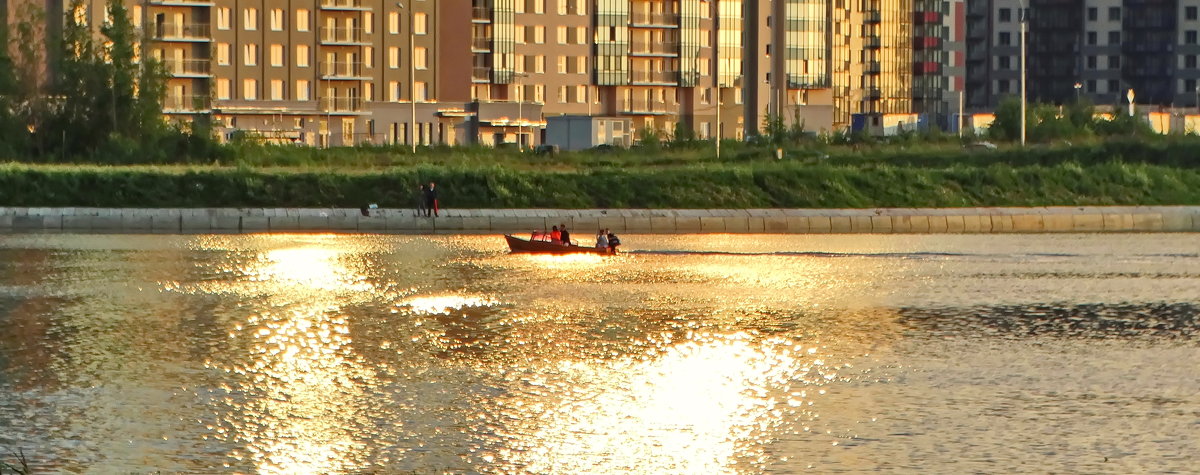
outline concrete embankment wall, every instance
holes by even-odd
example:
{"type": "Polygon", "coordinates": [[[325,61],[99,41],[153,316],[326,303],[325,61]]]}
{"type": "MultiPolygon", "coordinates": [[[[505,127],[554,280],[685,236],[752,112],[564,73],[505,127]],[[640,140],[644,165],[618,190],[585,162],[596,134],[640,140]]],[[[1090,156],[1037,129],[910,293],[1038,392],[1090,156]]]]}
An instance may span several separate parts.
{"type": "Polygon", "coordinates": [[[627,210],[485,209],[446,209],[436,218],[417,217],[412,209],[370,209],[370,216],[362,216],[359,209],[116,209],[94,208],[0,208],[0,231],[131,232],[201,233],[214,232],[446,232],[471,232],[520,233],[564,223],[576,232],[590,233],[599,228],[635,233],[957,233],[1062,232],[1200,232],[1200,206],[1159,206],[1145,207],[948,208],[924,209],[881,208],[873,209],[627,210]]]}

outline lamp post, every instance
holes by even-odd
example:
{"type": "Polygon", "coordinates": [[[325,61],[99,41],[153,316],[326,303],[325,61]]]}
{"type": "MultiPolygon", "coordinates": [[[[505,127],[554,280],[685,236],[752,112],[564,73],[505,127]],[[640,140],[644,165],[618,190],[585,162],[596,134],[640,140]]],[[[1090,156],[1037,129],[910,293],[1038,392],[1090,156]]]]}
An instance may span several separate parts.
{"type": "Polygon", "coordinates": [[[513,75],[516,79],[517,87],[518,114],[517,133],[518,150],[523,150],[523,134],[524,124],[523,113],[524,91],[522,79],[528,75],[525,73],[517,73],[513,75]]]}
{"type": "Polygon", "coordinates": [[[411,150],[415,155],[417,144],[417,136],[415,83],[415,50],[414,13],[412,9],[407,9],[404,4],[397,2],[397,7],[407,10],[409,22],[408,26],[409,40],[409,60],[410,65],[409,69],[410,83],[410,101],[411,113],[409,130],[411,150]]]}
{"type": "Polygon", "coordinates": [[[1020,142],[1022,146],[1026,146],[1026,136],[1027,120],[1026,111],[1027,107],[1026,48],[1027,17],[1026,10],[1026,0],[1020,1],[1020,8],[1019,12],[1020,18],[1019,26],[1020,42],[1020,92],[1021,96],[1020,119],[1020,142]]]}
{"type": "Polygon", "coordinates": [[[1127,91],[1126,97],[1129,103],[1129,116],[1132,117],[1135,115],[1135,91],[1131,88],[1127,91]]]}
{"type": "Polygon", "coordinates": [[[1081,89],[1083,85],[1079,82],[1074,83],[1075,95],[1075,101],[1078,103],[1080,100],[1081,89]]]}

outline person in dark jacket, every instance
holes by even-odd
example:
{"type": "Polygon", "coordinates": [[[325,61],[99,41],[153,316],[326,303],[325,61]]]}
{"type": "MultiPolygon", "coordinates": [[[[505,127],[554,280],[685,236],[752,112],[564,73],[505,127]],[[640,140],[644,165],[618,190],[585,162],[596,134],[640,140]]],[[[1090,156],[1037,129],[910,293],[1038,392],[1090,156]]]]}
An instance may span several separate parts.
{"type": "Polygon", "coordinates": [[[570,234],[564,223],[559,226],[560,232],[560,239],[563,245],[571,245],[570,234]]]}
{"type": "Polygon", "coordinates": [[[426,215],[427,207],[425,204],[426,200],[427,188],[426,184],[420,184],[415,198],[416,206],[416,216],[420,217],[426,215]]]}
{"type": "Polygon", "coordinates": [[[430,182],[428,186],[424,191],[425,205],[425,216],[429,218],[431,211],[433,217],[437,217],[439,212],[438,194],[434,182],[430,182]]]}
{"type": "Polygon", "coordinates": [[[620,245],[620,241],[618,237],[613,233],[612,233],[610,229],[607,233],[608,244],[609,254],[616,254],[618,246],[620,245]]]}

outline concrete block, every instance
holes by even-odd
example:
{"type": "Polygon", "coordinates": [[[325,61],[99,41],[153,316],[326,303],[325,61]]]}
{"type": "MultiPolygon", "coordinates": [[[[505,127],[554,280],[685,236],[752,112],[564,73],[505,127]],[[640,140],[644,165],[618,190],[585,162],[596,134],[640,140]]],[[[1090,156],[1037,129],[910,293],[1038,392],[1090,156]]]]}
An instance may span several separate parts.
{"type": "Polygon", "coordinates": [[[624,231],[625,229],[625,218],[617,216],[605,216],[597,219],[598,228],[609,229],[615,231],[619,230],[624,231]]]}
{"type": "Polygon", "coordinates": [[[417,229],[417,221],[431,219],[429,218],[417,217],[409,215],[390,215],[383,219],[384,219],[386,223],[385,228],[390,231],[412,231],[417,229]]]}
{"type": "Polygon", "coordinates": [[[1133,220],[1131,215],[1127,214],[1104,214],[1104,230],[1110,232],[1125,232],[1133,230],[1133,220]]]}
{"type": "Polygon", "coordinates": [[[826,216],[810,216],[808,219],[808,233],[832,233],[832,227],[830,218],[826,216]]]}
{"type": "Polygon", "coordinates": [[[181,223],[181,217],[177,216],[172,216],[165,214],[157,214],[152,216],[151,231],[158,232],[180,232],[182,228],[181,223]]]}
{"type": "MultiPolygon", "coordinates": [[[[627,217],[625,220],[626,228],[628,232],[641,233],[649,233],[653,231],[650,217],[627,217]]],[[[579,232],[589,234],[595,232],[595,228],[584,228],[579,232]]]]}
{"type": "Polygon", "coordinates": [[[1162,213],[1140,213],[1132,215],[1132,226],[1135,231],[1161,231],[1164,225],[1162,213]]]}
{"type": "Polygon", "coordinates": [[[1004,215],[991,215],[991,232],[1013,232],[1013,225],[1012,216],[1004,215]]]}
{"type": "Polygon", "coordinates": [[[230,216],[217,214],[211,218],[212,226],[212,230],[235,231],[241,228],[241,216],[230,216]]]}
{"type": "Polygon", "coordinates": [[[872,216],[852,216],[850,219],[850,224],[851,232],[858,233],[869,233],[873,232],[872,216]]]}
{"type": "Polygon", "coordinates": [[[573,216],[569,218],[568,222],[570,229],[584,231],[589,233],[597,231],[601,226],[598,218],[594,217],[573,216]]]}
{"type": "Polygon", "coordinates": [[[430,233],[436,231],[440,226],[442,218],[418,218],[413,221],[415,227],[411,230],[423,233],[430,233]]]}
{"type": "MultiPolygon", "coordinates": [[[[522,230],[517,217],[508,217],[499,216],[490,218],[490,224],[491,230],[504,233],[509,233],[522,230]]],[[[415,222],[410,224],[408,229],[415,229],[415,222]]],[[[395,229],[391,224],[392,219],[389,219],[389,229],[395,229]]]]}
{"type": "Polygon", "coordinates": [[[785,233],[789,231],[788,222],[788,218],[780,216],[773,217],[767,217],[763,218],[763,231],[769,233],[785,233]]]}
{"type": "Polygon", "coordinates": [[[890,216],[892,233],[911,233],[912,229],[911,216],[904,215],[906,216],[890,216]]]}
{"type": "Polygon", "coordinates": [[[153,219],[150,215],[130,213],[121,217],[120,228],[127,231],[151,231],[153,227],[152,223],[153,219]]]}
{"type": "Polygon", "coordinates": [[[750,231],[748,221],[748,217],[726,217],[721,218],[724,222],[724,228],[725,232],[734,233],[747,233],[750,231]]]}
{"type": "Polygon", "coordinates": [[[1086,215],[1071,215],[1072,226],[1071,227],[1073,232],[1098,232],[1104,230],[1104,216],[1096,214],[1090,214],[1086,215]]]}
{"type": "Polygon", "coordinates": [[[677,231],[677,218],[672,216],[655,216],[657,217],[650,217],[651,231],[657,233],[673,233],[677,231]]]}
{"type": "Polygon", "coordinates": [[[810,232],[809,218],[805,216],[789,216],[786,218],[787,226],[788,233],[806,233],[810,232]]]}
{"type": "Polygon", "coordinates": [[[725,224],[724,218],[718,217],[700,217],[701,232],[725,232],[725,224]]]}
{"type": "Polygon", "coordinates": [[[852,224],[850,216],[832,216],[828,218],[830,222],[830,232],[842,234],[852,232],[852,224]]]}
{"type": "Polygon", "coordinates": [[[85,215],[81,216],[67,216],[61,217],[62,223],[62,229],[71,230],[90,230],[92,227],[93,216],[88,216],[85,215]]]}
{"type": "Polygon", "coordinates": [[[209,231],[213,229],[212,218],[207,216],[183,215],[185,216],[181,216],[181,230],[185,232],[192,231],[209,231]]]}
{"type": "Polygon", "coordinates": [[[93,217],[91,229],[96,230],[106,230],[110,231],[122,229],[122,217],[114,215],[110,215],[108,216],[97,216],[93,217]]]}
{"type": "Polygon", "coordinates": [[[491,218],[482,216],[464,216],[462,219],[462,229],[465,231],[487,231],[491,229],[491,218]]]}
{"type": "Polygon", "coordinates": [[[948,230],[948,222],[946,216],[938,215],[931,216],[928,216],[928,233],[946,233],[948,230]]]}
{"type": "Polygon", "coordinates": [[[1171,211],[1162,213],[1162,220],[1163,224],[1162,231],[1173,232],[1187,232],[1192,230],[1192,215],[1183,210],[1178,211],[1171,211]]]}
{"type": "Polygon", "coordinates": [[[329,217],[316,216],[301,214],[303,215],[297,216],[297,225],[299,229],[308,230],[327,230],[329,225],[329,217]]]}
{"type": "Polygon", "coordinates": [[[1070,232],[1074,231],[1074,223],[1072,215],[1064,214],[1048,214],[1042,216],[1042,228],[1043,232],[1050,232],[1054,233],[1065,232],[1070,232]]]}
{"type": "Polygon", "coordinates": [[[269,218],[265,216],[246,216],[241,218],[241,225],[240,230],[243,232],[253,232],[266,231],[270,230],[269,218]]]}
{"type": "Polygon", "coordinates": [[[0,214],[0,230],[8,230],[12,229],[12,225],[14,216],[7,214],[0,214]]]}
{"type": "Polygon", "coordinates": [[[910,229],[910,233],[930,233],[930,217],[923,215],[915,215],[909,217],[910,229]]]}
{"type": "Polygon", "coordinates": [[[299,218],[295,216],[278,215],[269,217],[269,229],[272,231],[295,231],[300,229],[299,224],[299,218]]]}
{"type": "Polygon", "coordinates": [[[339,216],[331,216],[329,219],[328,229],[332,231],[358,231],[359,229],[358,222],[360,217],[356,216],[349,216],[341,215],[339,216]]]}
{"type": "Polygon", "coordinates": [[[990,232],[990,220],[986,216],[974,215],[966,215],[961,217],[963,222],[963,227],[962,232],[967,233],[973,233],[990,232]]]}
{"type": "Polygon", "coordinates": [[[675,224],[675,232],[688,233],[701,232],[702,229],[701,218],[697,217],[678,216],[674,218],[675,224]]]}
{"type": "Polygon", "coordinates": [[[1016,215],[1012,217],[1012,230],[1015,232],[1041,232],[1044,230],[1042,216],[1038,215],[1016,215]]]}
{"type": "Polygon", "coordinates": [[[764,218],[760,216],[751,216],[747,218],[748,232],[753,233],[763,233],[765,229],[765,225],[764,218]]]}
{"type": "Polygon", "coordinates": [[[950,216],[945,216],[946,222],[946,227],[945,232],[950,233],[963,233],[965,230],[965,220],[963,216],[958,216],[952,215],[950,216]]]}
{"type": "Polygon", "coordinates": [[[893,232],[892,221],[892,217],[888,216],[870,216],[871,229],[870,232],[875,233],[889,233],[893,232]]]}

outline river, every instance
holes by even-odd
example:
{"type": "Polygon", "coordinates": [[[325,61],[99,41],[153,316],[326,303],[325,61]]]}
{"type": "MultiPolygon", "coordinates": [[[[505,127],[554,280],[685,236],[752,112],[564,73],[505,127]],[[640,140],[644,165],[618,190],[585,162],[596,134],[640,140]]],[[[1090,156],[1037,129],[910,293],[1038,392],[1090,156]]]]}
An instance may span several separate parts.
{"type": "Polygon", "coordinates": [[[142,235],[0,234],[0,462],[22,450],[34,470],[93,472],[283,473],[412,472],[554,473],[964,472],[1187,472],[1200,466],[1200,237],[1195,234],[939,235],[622,235],[627,253],[615,257],[510,255],[499,235],[142,235]]]}

